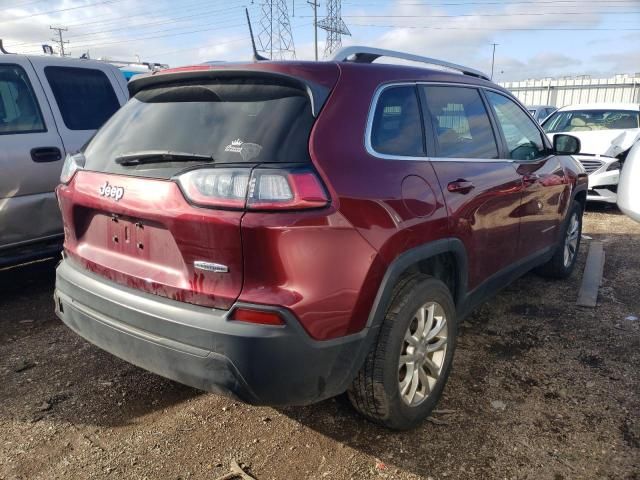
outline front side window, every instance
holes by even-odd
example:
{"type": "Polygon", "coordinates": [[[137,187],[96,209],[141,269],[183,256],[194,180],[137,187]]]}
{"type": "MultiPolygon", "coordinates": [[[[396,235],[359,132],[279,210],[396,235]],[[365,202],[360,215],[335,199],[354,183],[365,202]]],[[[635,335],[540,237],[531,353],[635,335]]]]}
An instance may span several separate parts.
{"type": "Polygon", "coordinates": [[[36,98],[26,73],[22,68],[16,65],[0,65],[0,135],[39,132],[46,131],[36,98]]]}
{"type": "Polygon", "coordinates": [[[491,91],[487,91],[487,97],[495,113],[504,135],[509,153],[508,158],[515,160],[533,160],[546,156],[546,148],[542,138],[542,135],[532,120],[515,102],[503,95],[491,91]]]}
{"type": "Polygon", "coordinates": [[[399,86],[386,88],[380,96],[377,103],[371,130],[371,146],[376,152],[387,155],[416,157],[425,156],[423,133],[418,97],[414,86],[399,86]]]}
{"type": "Polygon", "coordinates": [[[479,93],[476,89],[460,87],[440,86],[424,86],[424,90],[429,111],[434,127],[437,146],[437,155],[441,157],[458,158],[464,158],[493,159],[498,157],[498,149],[488,115],[479,93]]]}
{"type": "Polygon", "coordinates": [[[46,78],[49,83],[66,127],[71,130],[94,130],[100,128],[118,109],[120,105],[110,82],[104,72],[95,69],[49,66],[44,69],[46,78]]]}
{"type": "Polygon", "coordinates": [[[573,110],[569,111],[557,112],[543,123],[543,129],[548,133],[590,131],[624,129],[631,129],[640,128],[640,112],[625,110],[573,110]]]}

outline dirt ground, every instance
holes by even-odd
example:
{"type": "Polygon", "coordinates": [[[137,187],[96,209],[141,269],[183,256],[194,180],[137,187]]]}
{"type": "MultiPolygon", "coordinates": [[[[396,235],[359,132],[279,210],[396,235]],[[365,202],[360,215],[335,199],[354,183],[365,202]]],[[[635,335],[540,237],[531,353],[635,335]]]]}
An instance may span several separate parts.
{"type": "Polygon", "coordinates": [[[612,209],[591,208],[586,214],[584,234],[605,241],[606,265],[597,309],[586,309],[574,306],[589,241],[584,242],[577,270],[568,281],[550,282],[529,273],[468,317],[462,326],[453,372],[433,419],[411,433],[393,433],[363,421],[341,397],[305,408],[257,408],[176,384],[132,366],[88,344],[61,324],[53,313],[54,261],[0,271],[0,479],[213,479],[229,471],[229,462],[234,458],[258,479],[553,479],[640,479],[640,321],[631,317],[640,317],[640,226],[612,209]]]}

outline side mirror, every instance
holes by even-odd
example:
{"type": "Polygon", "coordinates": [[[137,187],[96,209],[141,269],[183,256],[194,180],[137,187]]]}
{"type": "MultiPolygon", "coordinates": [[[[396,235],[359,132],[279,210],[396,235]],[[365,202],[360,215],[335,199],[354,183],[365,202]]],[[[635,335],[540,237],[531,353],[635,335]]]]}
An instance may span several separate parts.
{"type": "Polygon", "coordinates": [[[581,148],[581,144],[580,140],[576,137],[571,135],[565,134],[556,134],[553,138],[553,146],[555,153],[560,154],[575,154],[579,153],[581,148]]]}

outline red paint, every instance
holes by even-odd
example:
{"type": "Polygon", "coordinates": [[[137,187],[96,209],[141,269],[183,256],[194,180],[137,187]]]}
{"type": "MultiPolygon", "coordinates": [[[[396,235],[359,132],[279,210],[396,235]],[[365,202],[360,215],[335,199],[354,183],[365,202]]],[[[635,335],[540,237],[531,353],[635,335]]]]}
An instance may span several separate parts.
{"type": "MultiPolygon", "coordinates": [[[[407,250],[445,237],[460,238],[468,254],[468,289],[472,290],[495,273],[531,253],[554,244],[573,189],[586,180],[567,157],[554,157],[534,163],[490,162],[439,162],[379,159],[368,154],[363,143],[367,116],[375,90],[385,82],[418,81],[484,83],[471,77],[408,67],[304,62],[262,63],[214,67],[219,69],[234,68],[280,72],[310,80],[333,89],[314,126],[309,143],[310,156],[330,199],[326,207],[309,210],[277,212],[215,210],[189,205],[175,182],[80,172],[69,185],[58,187],[66,234],[65,247],[69,255],[97,274],[137,289],[189,303],[227,309],[237,301],[287,307],[314,339],[329,339],[360,331],[366,323],[381,281],[390,263],[407,250]],[[124,188],[125,194],[119,202],[98,196],[98,187],[106,182],[124,188]],[[193,269],[195,259],[228,265],[229,273],[213,273],[193,269]],[[123,236],[126,227],[131,235],[130,242],[113,243],[113,235],[123,236]],[[467,182],[460,188],[447,188],[455,182],[467,182]],[[141,231],[135,230],[138,220],[144,225],[141,231]],[[111,214],[118,215],[118,222],[111,222],[111,214]]],[[[315,186],[305,179],[298,187],[310,192],[315,186]]],[[[172,72],[157,74],[171,79],[172,72]]]]}

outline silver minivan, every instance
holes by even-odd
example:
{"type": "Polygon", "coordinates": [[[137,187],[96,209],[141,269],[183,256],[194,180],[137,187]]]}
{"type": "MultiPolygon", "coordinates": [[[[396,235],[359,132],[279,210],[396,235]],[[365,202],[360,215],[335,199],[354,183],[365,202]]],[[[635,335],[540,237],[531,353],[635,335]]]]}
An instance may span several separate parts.
{"type": "Polygon", "coordinates": [[[33,56],[0,54],[0,267],[55,253],[61,246],[63,231],[61,218],[54,192],[66,154],[80,149],[104,122],[128,100],[128,93],[125,78],[115,66],[103,62],[47,56],[33,56]]]}

